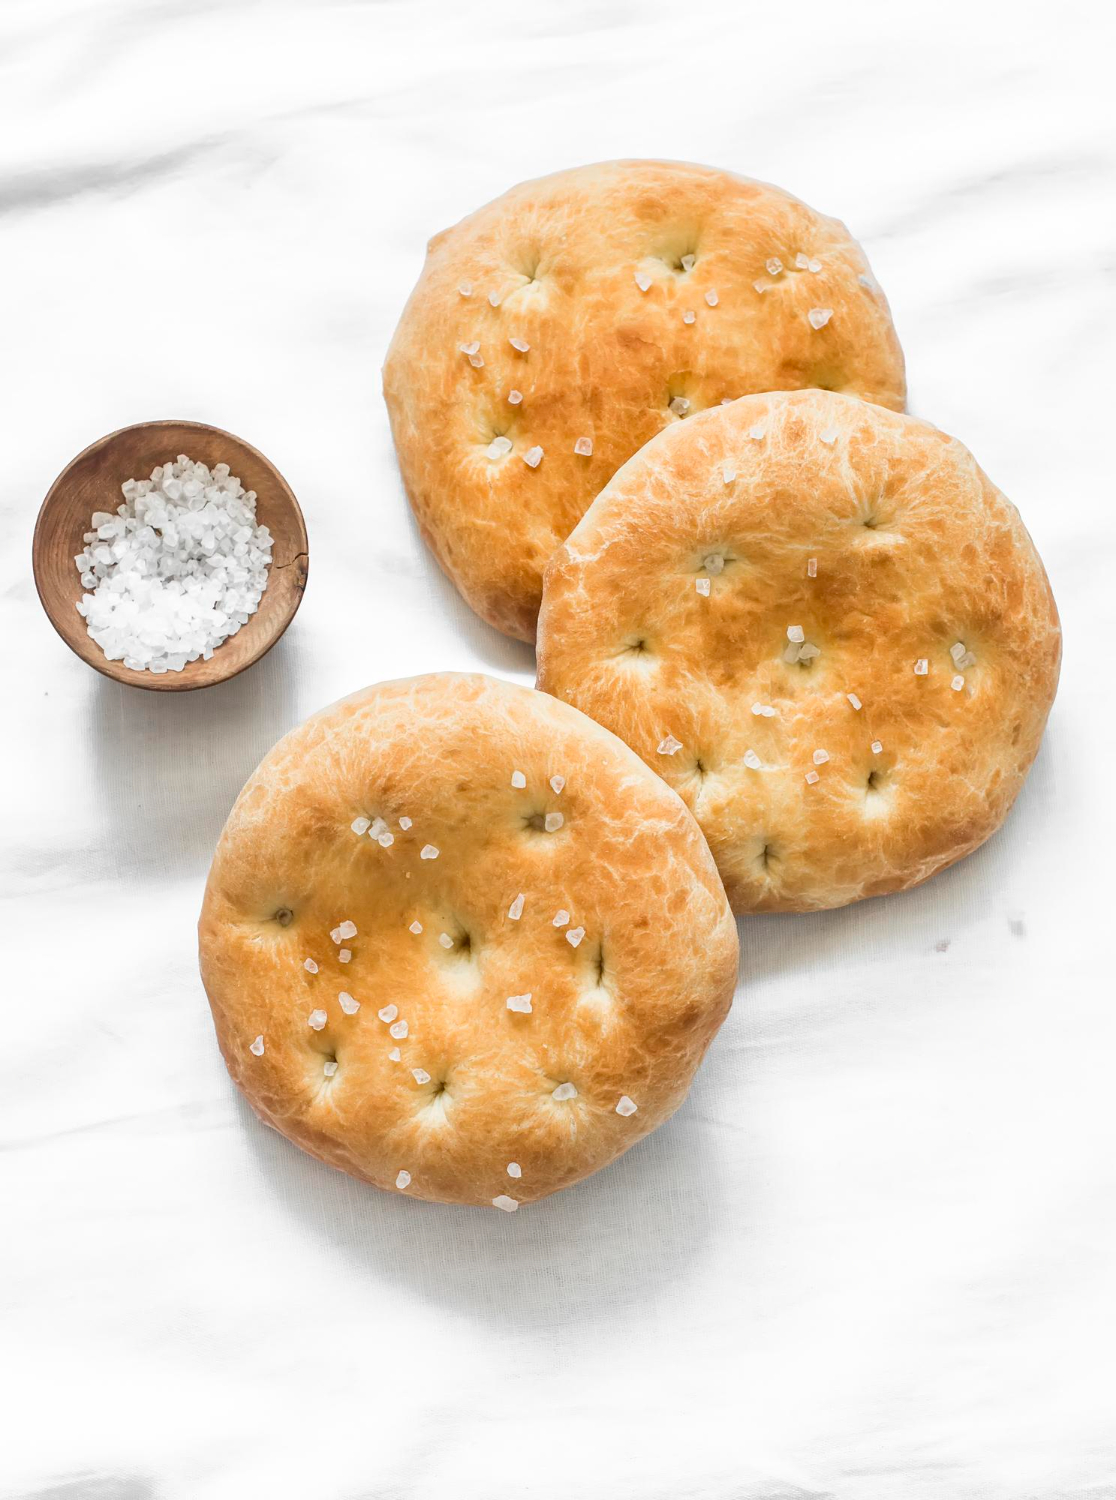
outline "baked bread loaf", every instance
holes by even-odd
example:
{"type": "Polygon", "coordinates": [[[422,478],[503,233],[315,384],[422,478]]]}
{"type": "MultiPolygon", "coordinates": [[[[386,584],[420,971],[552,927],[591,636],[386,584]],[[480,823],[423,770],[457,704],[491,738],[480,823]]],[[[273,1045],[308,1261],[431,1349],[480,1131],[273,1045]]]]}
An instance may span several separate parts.
{"type": "Polygon", "coordinates": [[[1044,568],[1018,515],[961,444],[926,423],[829,392],[800,392],[748,397],[666,430],[634,457],[602,492],[547,569],[539,636],[539,687],[579,707],[625,739],[688,802],[708,838],[735,911],[825,909],[912,886],[975,849],[1005,818],[1036,753],[1058,680],[1061,629],[1044,568]]]}
{"type": "Polygon", "coordinates": [[[658,432],[726,399],[759,391],[816,386],[848,392],[899,410],[905,405],[903,360],[885,299],[849,231],[777,188],[701,166],[655,161],[622,161],[576,169],[522,184],[430,241],[425,267],[397,328],[383,371],[384,391],[405,487],[424,537],[444,570],[477,613],[506,634],[533,641],[545,563],[616,469],[658,432]]]}
{"type": "Polygon", "coordinates": [[[280,742],[251,777],[235,805],[216,851],[199,924],[201,970],[228,1070],[261,1117],[311,1154],[380,1187],[438,1201],[512,1208],[572,1184],[615,1158],[674,1112],[730,1003],[738,960],[736,928],[707,845],[684,803],[620,741],[576,710],[529,689],[477,676],[440,674],[375,686],[316,715],[280,742]]]}

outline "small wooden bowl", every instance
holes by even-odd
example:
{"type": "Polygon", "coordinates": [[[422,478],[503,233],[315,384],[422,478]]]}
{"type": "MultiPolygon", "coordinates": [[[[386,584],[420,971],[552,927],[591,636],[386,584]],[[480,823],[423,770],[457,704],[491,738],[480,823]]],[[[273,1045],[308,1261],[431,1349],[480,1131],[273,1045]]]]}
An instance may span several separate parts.
{"type": "Polygon", "coordinates": [[[201,423],[168,420],[140,423],[105,435],[77,456],[56,479],[42,504],[33,536],[33,569],[40,600],[56,631],[77,655],[105,676],[126,684],[157,691],[181,691],[206,687],[235,676],[265,655],[283,634],[301,604],[308,573],[308,545],[304,519],[295,496],[277,469],[257,450],[233,434],[201,423]],[[85,592],[73,558],[83,550],[93,511],[115,512],[122,500],[120,485],[130,478],[146,479],[156,466],[174,461],[181,452],[211,467],[224,462],[257,497],[257,522],[268,527],[274,543],[267,585],[255,614],[206,661],[199,658],[180,671],[159,674],[127,668],[119,661],[110,661],[88,633],[85,620],[76,607],[85,592]]]}

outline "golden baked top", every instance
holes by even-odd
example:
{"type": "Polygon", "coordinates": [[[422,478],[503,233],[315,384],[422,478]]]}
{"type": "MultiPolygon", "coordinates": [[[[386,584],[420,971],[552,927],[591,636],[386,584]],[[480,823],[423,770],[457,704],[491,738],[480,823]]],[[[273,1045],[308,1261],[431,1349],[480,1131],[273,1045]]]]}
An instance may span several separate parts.
{"type": "Polygon", "coordinates": [[[202,973],[228,1069],[262,1118],[321,1159],[385,1188],[431,1199],[511,1208],[573,1183],[623,1152],[676,1109],[732,998],[737,956],[736,928],[706,842],[684,804],[620,741],[574,709],[528,689],[478,676],[442,674],[378,685],[316,715],[280,742],[248,781],[231,814],[214,857],[199,927],[202,973]]]}
{"type": "Polygon", "coordinates": [[[654,161],[621,161],[576,169],[522,184],[430,241],[425,267],[397,328],[384,368],[384,390],[405,487],[425,538],[442,566],[477,613],[507,634],[533,640],[545,562],[619,466],[659,431],[723,400],[758,391],[815,386],[843,391],[901,410],[905,401],[903,361],[887,304],[859,247],[840,222],[822,216],[780,189],[701,166],[654,161]]]}
{"type": "Polygon", "coordinates": [[[625,739],[688,802],[708,839],[736,911],[827,908],[913,885],[974,849],[1001,824],[1036,753],[1057,683],[1060,657],[1059,619],[1043,566],[1017,513],[959,442],[923,422],[836,394],[801,392],[748,397],[663,432],[616,475],[548,566],[539,632],[539,687],[578,706],[625,739]]]}

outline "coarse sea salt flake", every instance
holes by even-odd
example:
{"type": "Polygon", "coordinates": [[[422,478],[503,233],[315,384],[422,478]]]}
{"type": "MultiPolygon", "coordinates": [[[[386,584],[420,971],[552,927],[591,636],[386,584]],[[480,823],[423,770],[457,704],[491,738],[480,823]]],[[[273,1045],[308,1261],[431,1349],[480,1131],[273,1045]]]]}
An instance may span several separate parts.
{"type": "Polygon", "coordinates": [[[405,1190],[410,1184],[412,1180],[411,1174],[404,1169],[399,1171],[395,1180],[395,1187],[401,1191],[405,1190]]]}
{"type": "Polygon", "coordinates": [[[552,832],[556,831],[562,827],[564,822],[564,815],[558,812],[549,812],[545,815],[544,822],[544,827],[547,832],[552,832]]]}
{"type": "Polygon", "coordinates": [[[389,1058],[393,1063],[397,1063],[401,1061],[401,1050],[397,1047],[393,1047],[388,1054],[389,1058]]]}
{"type": "Polygon", "coordinates": [[[496,307],[500,305],[501,301],[501,295],[499,292],[492,290],[487,295],[487,299],[492,307],[496,307]]]}
{"type": "Polygon", "coordinates": [[[337,1072],[338,1066],[338,1062],[334,1059],[325,1062],[323,1070],[326,1077],[331,1077],[337,1072]]]}
{"type": "Polygon", "coordinates": [[[673,737],[673,735],[667,734],[659,743],[657,747],[657,753],[664,755],[672,755],[682,748],[682,743],[673,737]]]}
{"type": "Polygon", "coordinates": [[[709,289],[704,295],[704,299],[710,307],[714,307],[718,305],[719,298],[716,289],[709,289]]]}
{"type": "Polygon", "coordinates": [[[511,777],[511,787],[518,789],[522,789],[526,787],[526,776],[521,770],[513,770],[511,777]]]}
{"type": "Polygon", "coordinates": [[[954,691],[959,691],[964,687],[965,681],[964,675],[956,674],[951,680],[951,686],[954,691]]]}
{"type": "Polygon", "coordinates": [[[518,1201],[508,1195],[502,1194],[493,1198],[492,1202],[493,1206],[506,1212],[514,1212],[519,1206],[518,1201]]]}
{"type": "Polygon", "coordinates": [[[406,1020],[400,1020],[389,1026],[389,1033],[393,1039],[401,1040],[407,1037],[409,1029],[408,1024],[406,1020]]]}
{"type": "Polygon", "coordinates": [[[877,754],[881,753],[883,748],[882,743],[878,740],[874,740],[871,744],[871,749],[874,754],[877,754]]]}
{"type": "Polygon", "coordinates": [[[532,447],[523,455],[524,461],[529,467],[537,468],[545,454],[542,446],[536,445],[532,447]]]}
{"type": "Polygon", "coordinates": [[[794,624],[787,627],[786,633],[788,641],[798,644],[804,642],[804,631],[802,626],[794,624]]]}
{"type": "Polygon", "coordinates": [[[438,858],[440,852],[436,845],[426,844],[420,851],[420,858],[425,860],[438,858]]]}
{"type": "Polygon", "coordinates": [[[249,1049],[255,1056],[262,1056],[265,1050],[264,1038],[262,1034],[257,1036],[251,1044],[249,1049]]]}
{"type": "Polygon", "coordinates": [[[675,415],[684,416],[689,409],[691,404],[689,399],[677,394],[671,400],[669,404],[669,408],[675,415]]]}
{"type": "Polygon", "coordinates": [[[121,660],[129,669],[162,674],[181,671],[190,661],[211,659],[215,649],[242,627],[257,610],[267,584],[273,543],[268,527],[256,525],[256,493],[244,489],[225,463],[212,469],[181,454],[176,461],[154,467],[149,480],[128,480],[121,486],[124,502],[115,513],[93,512],[93,530],[83,533],[87,548],[73,558],[85,593],[76,605],[89,634],[109,660],[121,660]]]}
{"type": "Polygon", "coordinates": [[[802,252],[797,252],[794,263],[797,269],[807,269],[809,263],[806,254],[802,252]]]}
{"type": "Polygon", "coordinates": [[[519,893],[513,901],[508,911],[508,916],[510,920],[519,921],[523,911],[525,898],[523,893],[519,893]]]}
{"type": "Polygon", "coordinates": [[[626,1117],[630,1116],[637,1112],[638,1106],[628,1095],[622,1095],[615,1108],[615,1112],[620,1115],[626,1117]]]}
{"type": "Polygon", "coordinates": [[[565,778],[560,775],[555,775],[550,778],[549,784],[556,795],[560,795],[563,790],[566,783],[565,778]]]}
{"type": "Polygon", "coordinates": [[[511,337],[509,340],[510,345],[519,352],[523,353],[528,352],[531,345],[520,337],[511,337]]]}
{"type": "Polygon", "coordinates": [[[364,817],[357,817],[350,825],[351,831],[359,836],[363,836],[368,830],[370,826],[370,820],[364,817]]]}
{"type": "Polygon", "coordinates": [[[591,456],[593,452],[593,441],[591,438],[582,436],[575,441],[574,448],[575,455],[583,456],[591,456]]]}
{"type": "Polygon", "coordinates": [[[752,440],[757,441],[762,440],[765,435],[766,429],[763,424],[757,423],[750,428],[747,435],[752,440]]]}
{"type": "Polygon", "coordinates": [[[506,1008],[515,1013],[528,1014],[532,1012],[532,992],[527,992],[523,994],[509,996],[506,1000],[506,1008]]]}
{"type": "Polygon", "coordinates": [[[479,352],[480,348],[480,342],[475,340],[468,343],[463,343],[458,346],[460,351],[468,357],[476,356],[479,352]]]}
{"type": "Polygon", "coordinates": [[[343,963],[347,963],[351,960],[352,954],[351,950],[343,948],[339,950],[337,957],[339,962],[343,963]]]}
{"type": "Polygon", "coordinates": [[[651,285],[652,278],[646,272],[635,272],[634,279],[641,292],[646,292],[651,285]]]}
{"type": "Polygon", "coordinates": [[[552,1096],[555,1100],[562,1101],[568,1100],[577,1097],[578,1092],[575,1086],[570,1082],[563,1082],[554,1089],[552,1096]]]}
{"type": "Polygon", "coordinates": [[[459,294],[464,297],[472,296],[474,289],[472,281],[465,280],[460,283],[458,287],[459,294]]]}
{"type": "Polygon", "coordinates": [[[492,439],[487,448],[486,452],[489,459],[496,460],[512,450],[513,442],[503,434],[492,439]]]}
{"type": "Polygon", "coordinates": [[[815,784],[820,780],[819,773],[815,770],[812,769],[806,773],[805,778],[806,782],[811,785],[815,784]]]}
{"type": "Polygon", "coordinates": [[[776,276],[782,273],[784,268],[781,260],[777,257],[769,257],[765,263],[765,268],[771,276],[776,276]]]}
{"type": "Polygon", "coordinates": [[[319,971],[319,967],[314,959],[309,957],[304,960],[303,966],[308,973],[315,974],[319,971]]]}
{"type": "Polygon", "coordinates": [[[732,463],[726,462],[722,467],[722,479],[724,484],[728,484],[734,481],[737,476],[737,471],[735,467],[732,463]]]}
{"type": "Polygon", "coordinates": [[[696,315],[695,311],[691,309],[688,309],[683,312],[682,319],[685,324],[690,325],[694,323],[696,319],[696,315]]]}
{"type": "Polygon", "coordinates": [[[847,700],[855,711],[860,711],[862,707],[861,699],[854,693],[851,692],[846,694],[847,700]]]}
{"type": "Polygon", "coordinates": [[[446,949],[450,949],[454,946],[453,939],[448,933],[441,932],[438,940],[441,946],[446,949]]]}
{"type": "Polygon", "coordinates": [[[749,748],[745,753],[743,759],[745,765],[752,769],[758,769],[762,768],[762,763],[759,757],[753,749],[749,748]]]}
{"type": "Polygon", "coordinates": [[[915,675],[928,675],[928,660],[925,658],[920,658],[916,660],[913,668],[915,675]]]}
{"type": "Polygon", "coordinates": [[[508,1163],[506,1169],[507,1175],[514,1179],[519,1179],[522,1175],[522,1169],[519,1163],[513,1161],[508,1163]]]}
{"type": "Polygon", "coordinates": [[[814,750],[812,757],[815,765],[820,765],[826,763],[829,759],[829,755],[827,751],[819,748],[814,750]]]}
{"type": "Polygon", "coordinates": [[[385,1023],[389,1023],[395,1020],[398,1015],[398,1006],[393,1003],[378,1010],[377,1014],[379,1019],[385,1023]]]}
{"type": "Polygon", "coordinates": [[[808,313],[808,321],[815,330],[819,330],[827,324],[833,316],[832,309],[824,308],[813,308],[808,313]]]}
{"type": "Polygon", "coordinates": [[[326,1011],[322,1009],[315,1009],[308,1015],[308,1025],[314,1030],[319,1031],[323,1029],[328,1019],[326,1011]]]}
{"type": "Polygon", "coordinates": [[[559,909],[552,920],[552,925],[557,928],[568,925],[570,918],[570,913],[564,909],[559,909]]]}
{"type": "Polygon", "coordinates": [[[419,1068],[413,1068],[411,1071],[416,1083],[423,1085],[431,1081],[431,1075],[425,1069],[419,1068]]]}
{"type": "Polygon", "coordinates": [[[513,388],[508,393],[507,399],[510,404],[516,405],[521,403],[523,399],[522,393],[518,390],[513,388]]]}
{"type": "Polygon", "coordinates": [[[398,819],[400,829],[407,832],[412,826],[412,818],[405,816],[403,816],[398,819]]]}
{"type": "Polygon", "coordinates": [[[354,1015],[360,1008],[360,1002],[346,992],[342,991],[338,995],[338,1001],[343,1012],[348,1015],[354,1015]]]}
{"type": "Polygon", "coordinates": [[[411,923],[408,930],[413,934],[421,934],[423,930],[422,925],[417,919],[411,923]]]}
{"type": "Polygon", "coordinates": [[[836,443],[839,435],[838,429],[831,427],[822,430],[819,434],[819,440],[827,445],[832,445],[836,443]]]}
{"type": "Polygon", "coordinates": [[[339,924],[338,931],[342,939],[350,939],[356,936],[358,931],[356,925],[350,920],[344,920],[339,924]]]}
{"type": "Polygon", "coordinates": [[[568,930],[565,934],[566,940],[572,947],[576,948],[585,936],[585,929],[582,927],[575,927],[568,930]]]}
{"type": "Polygon", "coordinates": [[[711,580],[707,577],[699,577],[695,579],[695,588],[698,593],[706,597],[710,596],[711,586],[711,580]]]}

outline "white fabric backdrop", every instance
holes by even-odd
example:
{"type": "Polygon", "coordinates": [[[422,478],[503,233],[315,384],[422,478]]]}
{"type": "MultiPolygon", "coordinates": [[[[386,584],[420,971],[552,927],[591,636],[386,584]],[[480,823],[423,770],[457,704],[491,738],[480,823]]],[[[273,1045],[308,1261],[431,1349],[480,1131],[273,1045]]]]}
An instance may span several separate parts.
{"type": "Polygon", "coordinates": [[[0,11],[0,424],[4,1002],[0,1067],[2,1376],[0,1494],[104,1500],[596,1499],[1098,1500],[1116,1495],[1111,847],[1114,778],[1112,420],[1116,253],[1112,24],[1097,7],[585,3],[252,3],[248,0],[6,0],[0,11]],[[251,1118],[223,1072],[196,972],[194,923],[210,852],[235,793],[264,750],[306,713],[372,680],[440,668],[479,668],[530,683],[533,656],[469,616],[420,545],[402,498],[379,394],[379,363],[430,234],[523,177],[615,155],[662,155],[722,164],[784,185],[854,228],[889,295],[909,361],[912,408],[962,438],[1021,510],[1047,562],[1063,613],[1067,651],[1060,695],[1035,771],[1005,830],[974,858],[913,894],[830,914],[742,922],[742,988],[689,1101],[673,1122],[593,1181],[516,1216],[426,1207],[364,1188],[306,1158],[251,1118]],[[40,614],[28,565],[32,520],[53,475],[97,434],[153,415],[205,419],[239,432],[275,460],[301,497],[311,536],[310,588],[296,623],[277,651],[239,680],[200,695],[160,696],[109,685],[68,653],[40,614]]]}

